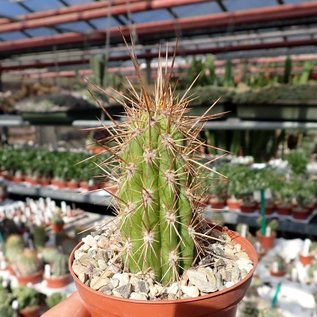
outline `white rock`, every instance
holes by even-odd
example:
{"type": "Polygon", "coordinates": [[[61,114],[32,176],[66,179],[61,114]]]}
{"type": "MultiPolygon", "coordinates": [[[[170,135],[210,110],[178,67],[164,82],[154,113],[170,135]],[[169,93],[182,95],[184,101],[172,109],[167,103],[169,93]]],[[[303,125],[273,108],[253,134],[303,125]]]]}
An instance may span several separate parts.
{"type": "Polygon", "coordinates": [[[98,262],[98,265],[101,270],[105,270],[107,268],[107,264],[104,260],[100,259],[96,262],[98,262]]]}
{"type": "Polygon", "coordinates": [[[91,280],[90,285],[90,287],[95,290],[99,290],[101,288],[105,286],[109,283],[109,279],[105,278],[95,277],[91,280]]]}
{"type": "Polygon", "coordinates": [[[130,299],[137,300],[147,300],[147,296],[146,295],[142,293],[132,292],[130,296],[130,299]]]}
{"type": "Polygon", "coordinates": [[[124,285],[115,289],[113,289],[113,295],[119,297],[125,298],[129,298],[130,295],[132,291],[132,286],[129,282],[129,284],[124,285]]]}
{"type": "Polygon", "coordinates": [[[226,282],[224,286],[227,288],[231,287],[231,286],[235,285],[235,283],[230,281],[229,281],[227,282],[226,282]]]}
{"type": "Polygon", "coordinates": [[[119,287],[123,286],[129,283],[130,279],[130,277],[128,273],[118,273],[114,274],[112,278],[115,279],[117,279],[119,282],[119,287]]]}
{"type": "Polygon", "coordinates": [[[250,272],[253,268],[253,264],[251,263],[249,259],[241,258],[240,258],[236,261],[236,265],[237,264],[239,269],[241,270],[239,271],[245,270],[246,272],[250,272]]]}
{"type": "Polygon", "coordinates": [[[87,235],[87,236],[82,239],[82,241],[85,242],[83,243],[88,245],[88,246],[96,248],[97,246],[97,242],[92,235],[87,235]]]}
{"type": "Polygon", "coordinates": [[[186,296],[191,297],[198,297],[199,295],[199,289],[195,286],[186,286],[182,285],[181,288],[182,291],[186,296]]]}
{"type": "Polygon", "coordinates": [[[217,289],[216,285],[215,285],[211,283],[207,280],[207,275],[202,272],[197,271],[193,270],[188,270],[187,272],[189,279],[192,284],[192,285],[197,286],[198,289],[202,292],[208,293],[216,291],[217,289]]]}
{"type": "Polygon", "coordinates": [[[166,291],[169,294],[177,295],[175,294],[177,294],[179,290],[179,286],[178,283],[174,282],[176,283],[173,283],[168,287],[166,291]]]}

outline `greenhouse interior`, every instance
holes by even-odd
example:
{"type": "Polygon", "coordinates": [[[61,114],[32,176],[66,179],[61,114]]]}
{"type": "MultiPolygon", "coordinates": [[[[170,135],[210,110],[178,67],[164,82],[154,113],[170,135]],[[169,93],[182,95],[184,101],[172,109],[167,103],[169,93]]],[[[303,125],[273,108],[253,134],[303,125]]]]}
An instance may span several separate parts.
{"type": "Polygon", "coordinates": [[[0,317],[235,317],[317,317],[317,1],[289,0],[0,0],[0,317]]]}

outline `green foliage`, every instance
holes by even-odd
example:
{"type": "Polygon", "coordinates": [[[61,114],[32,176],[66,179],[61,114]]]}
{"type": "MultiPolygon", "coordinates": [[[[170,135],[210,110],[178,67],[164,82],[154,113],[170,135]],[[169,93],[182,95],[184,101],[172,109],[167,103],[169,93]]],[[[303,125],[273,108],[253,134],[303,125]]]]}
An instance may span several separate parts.
{"type": "Polygon", "coordinates": [[[32,288],[25,286],[20,286],[14,289],[13,288],[13,293],[17,300],[19,304],[19,309],[21,310],[28,307],[35,307],[39,305],[39,293],[33,288],[32,288]]]}
{"type": "Polygon", "coordinates": [[[227,60],[225,66],[225,71],[223,83],[223,86],[227,88],[227,87],[231,87],[234,86],[234,80],[233,76],[234,76],[233,72],[233,68],[231,60],[227,60]]]}
{"type": "Polygon", "coordinates": [[[53,215],[52,219],[51,220],[52,223],[55,224],[64,224],[63,216],[62,215],[60,210],[57,210],[53,215]]]}
{"type": "Polygon", "coordinates": [[[46,298],[46,305],[47,305],[49,309],[53,308],[53,307],[61,302],[66,299],[66,296],[63,294],[59,292],[55,293],[54,293],[46,298]]]}
{"type": "Polygon", "coordinates": [[[258,317],[259,315],[259,310],[257,307],[258,303],[250,300],[247,301],[245,301],[242,303],[242,307],[241,311],[242,317],[258,317]]]}
{"type": "Polygon", "coordinates": [[[38,272],[42,269],[42,263],[38,257],[37,252],[34,250],[29,249],[25,249],[22,254],[18,255],[18,256],[15,263],[15,267],[17,271],[17,274],[22,276],[26,276],[34,274],[38,272]]]}
{"type": "Polygon", "coordinates": [[[2,287],[2,285],[0,285],[0,305],[9,305],[9,303],[10,303],[12,299],[12,295],[10,294],[6,288],[2,287]]]}
{"type": "Polygon", "coordinates": [[[93,79],[96,84],[101,87],[102,87],[104,83],[105,71],[106,64],[105,57],[104,55],[94,55],[96,56],[92,56],[90,60],[90,64],[93,72],[93,79]]]}
{"type": "Polygon", "coordinates": [[[3,317],[17,317],[17,313],[12,309],[11,305],[7,304],[0,304],[0,316],[3,317]]]}
{"type": "Polygon", "coordinates": [[[291,169],[294,174],[305,174],[306,170],[307,164],[309,160],[308,156],[306,152],[300,149],[290,152],[286,157],[286,161],[287,160],[289,165],[291,169]]]}
{"type": "Polygon", "coordinates": [[[308,83],[310,76],[314,66],[314,63],[310,61],[305,61],[304,64],[304,68],[302,73],[299,79],[299,83],[300,85],[304,85],[308,83]]]}
{"type": "Polygon", "coordinates": [[[286,84],[290,82],[291,77],[292,65],[292,61],[290,57],[288,55],[286,59],[285,58],[284,70],[283,79],[283,83],[286,84]]]}
{"type": "Polygon", "coordinates": [[[34,244],[37,249],[39,248],[43,248],[44,247],[46,242],[48,238],[46,231],[44,226],[38,226],[34,225],[32,229],[33,239],[34,244]]]}
{"type": "Polygon", "coordinates": [[[49,264],[52,263],[58,254],[59,253],[56,248],[52,247],[47,247],[42,249],[41,250],[41,257],[43,261],[45,264],[49,264]]]}

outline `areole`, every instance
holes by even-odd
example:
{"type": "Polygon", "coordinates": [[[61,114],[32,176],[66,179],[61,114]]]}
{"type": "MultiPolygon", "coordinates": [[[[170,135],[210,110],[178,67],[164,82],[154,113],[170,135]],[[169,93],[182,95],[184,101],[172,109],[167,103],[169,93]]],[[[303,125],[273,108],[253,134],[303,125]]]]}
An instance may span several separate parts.
{"type": "MultiPolygon", "coordinates": [[[[233,231],[227,230],[228,234],[235,243],[240,244],[242,248],[248,255],[254,264],[253,270],[241,281],[229,288],[206,295],[194,298],[175,300],[147,301],[125,299],[112,296],[107,296],[100,292],[95,291],[81,282],[72,270],[72,264],[74,257],[74,252],[79,248],[81,244],[77,245],[70,255],[69,262],[69,268],[78,290],[80,297],[83,301],[80,301],[77,295],[68,299],[72,305],[71,301],[76,301],[77,308],[81,311],[80,317],[88,316],[95,317],[160,317],[164,316],[169,317],[205,317],[209,316],[218,317],[232,317],[236,316],[237,305],[243,298],[249,286],[258,261],[257,253],[250,242],[233,231]],[[79,309],[78,305],[82,306],[79,309]]],[[[44,315],[49,317],[54,315],[44,315]]],[[[58,312],[58,308],[54,310],[58,312]]]]}

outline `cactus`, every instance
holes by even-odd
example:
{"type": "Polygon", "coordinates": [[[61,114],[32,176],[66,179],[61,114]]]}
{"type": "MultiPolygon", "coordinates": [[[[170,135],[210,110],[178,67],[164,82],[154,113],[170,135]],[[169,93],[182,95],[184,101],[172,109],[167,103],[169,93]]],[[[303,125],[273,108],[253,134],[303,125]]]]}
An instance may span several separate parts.
{"type": "Polygon", "coordinates": [[[19,308],[19,310],[29,307],[29,308],[38,306],[39,304],[39,294],[35,289],[25,286],[20,286],[14,289],[13,288],[13,293],[16,298],[18,302],[19,308]]]}
{"type": "Polygon", "coordinates": [[[46,298],[46,305],[47,305],[49,309],[53,307],[65,299],[66,299],[66,296],[58,292],[56,293],[54,293],[46,298]]]}
{"type": "MultiPolygon", "coordinates": [[[[202,170],[207,167],[194,159],[200,153],[198,149],[206,145],[198,139],[202,123],[213,118],[207,111],[202,117],[195,117],[187,116],[187,107],[190,101],[186,96],[180,97],[173,96],[173,90],[168,81],[167,75],[159,66],[158,75],[154,90],[147,89],[143,82],[143,78],[136,60],[134,60],[140,84],[141,92],[131,89],[131,100],[129,96],[129,106],[123,102],[126,113],[126,118],[122,124],[117,124],[112,128],[105,127],[110,133],[109,141],[114,141],[118,144],[112,148],[108,148],[112,155],[111,173],[117,182],[119,190],[113,195],[116,200],[120,235],[123,244],[122,259],[125,269],[133,273],[153,271],[157,280],[166,285],[177,280],[183,271],[191,267],[195,259],[199,259],[201,247],[196,240],[196,228],[200,226],[203,220],[200,211],[201,206],[199,198],[203,193],[202,182],[202,170]]],[[[105,170],[109,169],[109,160],[101,167],[105,170]]]]}
{"type": "Polygon", "coordinates": [[[0,304],[0,316],[3,317],[17,317],[17,314],[16,313],[9,304],[3,305],[5,304],[0,304]]]}
{"type": "Polygon", "coordinates": [[[208,80],[208,84],[210,85],[214,85],[216,80],[215,67],[215,59],[214,55],[210,54],[209,53],[206,57],[206,61],[205,64],[206,70],[208,74],[208,76],[206,73],[208,80]]]}
{"type": "Polygon", "coordinates": [[[64,224],[64,221],[62,215],[60,211],[56,211],[53,216],[51,222],[54,224],[64,224]]]}
{"type": "Polygon", "coordinates": [[[55,258],[51,264],[51,268],[52,276],[57,277],[64,276],[68,274],[68,269],[67,265],[68,261],[68,257],[65,255],[61,253],[58,253],[55,258]]]}
{"type": "Polygon", "coordinates": [[[105,71],[106,63],[104,57],[105,56],[93,56],[90,61],[90,63],[93,73],[94,80],[97,85],[99,86],[103,86],[104,82],[105,71]]]}
{"type": "MultiPolygon", "coordinates": [[[[0,287],[0,305],[8,305],[10,302],[12,298],[11,294],[9,293],[7,289],[1,286],[0,287]]],[[[2,316],[1,314],[0,316],[2,316]]]]}
{"type": "Polygon", "coordinates": [[[37,252],[34,250],[29,249],[25,249],[22,254],[18,256],[16,260],[15,267],[17,271],[17,274],[21,276],[25,276],[34,274],[40,271],[42,267],[42,263],[38,257],[37,252]]]}
{"type": "Polygon", "coordinates": [[[51,247],[47,247],[42,249],[40,254],[43,262],[47,264],[49,264],[53,262],[56,257],[59,253],[56,248],[51,247]]]}
{"type": "Polygon", "coordinates": [[[8,260],[11,264],[15,261],[17,257],[22,251],[24,247],[24,245],[23,240],[21,236],[16,234],[11,234],[7,239],[5,243],[5,255],[8,260]]]}
{"type": "Polygon", "coordinates": [[[297,82],[301,85],[304,85],[308,83],[314,65],[313,62],[309,61],[306,61],[304,64],[304,68],[302,73],[299,79],[299,82],[297,82]]]}
{"type": "Polygon", "coordinates": [[[44,247],[47,240],[47,236],[46,232],[45,227],[41,226],[34,226],[33,229],[32,234],[33,232],[33,238],[34,244],[36,248],[40,248],[44,247]]]}
{"type": "Polygon", "coordinates": [[[234,83],[233,78],[233,69],[231,60],[227,60],[225,66],[224,83],[224,87],[232,87],[234,83]]]}
{"type": "Polygon", "coordinates": [[[288,83],[290,82],[291,77],[292,65],[292,61],[290,57],[288,55],[286,59],[285,58],[284,70],[283,79],[283,83],[287,84],[288,83]]]}

